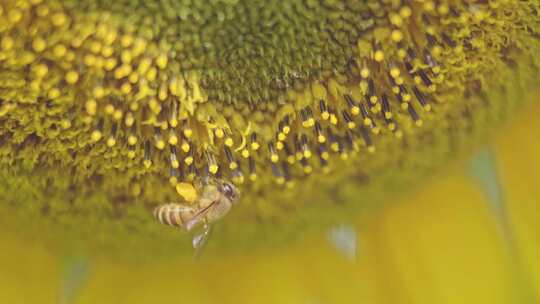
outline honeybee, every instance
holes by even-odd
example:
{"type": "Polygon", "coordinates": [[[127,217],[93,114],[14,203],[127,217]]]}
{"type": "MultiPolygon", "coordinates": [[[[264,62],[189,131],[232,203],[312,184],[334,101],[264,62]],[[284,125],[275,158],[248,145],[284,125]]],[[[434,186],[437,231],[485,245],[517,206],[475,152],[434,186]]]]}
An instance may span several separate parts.
{"type": "Polygon", "coordinates": [[[201,233],[195,234],[192,240],[192,245],[194,249],[198,250],[205,244],[211,231],[212,224],[225,216],[238,201],[240,197],[240,192],[233,184],[225,180],[206,177],[200,180],[196,183],[197,189],[197,195],[191,205],[176,203],[163,204],[155,208],[153,212],[154,216],[160,223],[171,226],[178,227],[187,232],[191,232],[195,228],[202,225],[204,230],[201,233]]]}

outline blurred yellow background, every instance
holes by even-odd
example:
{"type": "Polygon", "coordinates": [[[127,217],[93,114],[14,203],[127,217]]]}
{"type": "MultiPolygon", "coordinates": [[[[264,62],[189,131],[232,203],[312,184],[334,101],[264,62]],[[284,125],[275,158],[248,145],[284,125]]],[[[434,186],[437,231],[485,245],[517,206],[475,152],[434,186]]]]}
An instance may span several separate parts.
{"type": "Polygon", "coordinates": [[[358,218],[356,257],[352,259],[332,245],[327,235],[313,236],[286,250],[248,253],[241,256],[228,256],[221,259],[202,259],[198,261],[162,261],[141,265],[103,260],[88,260],[84,257],[68,257],[54,256],[41,245],[24,241],[11,234],[0,232],[0,303],[155,303],[159,302],[198,303],[482,303],[538,303],[540,295],[540,223],[538,214],[540,197],[540,144],[537,138],[540,131],[540,105],[529,105],[528,110],[501,131],[492,145],[469,160],[464,160],[439,173],[422,187],[398,202],[390,204],[358,218]]]}

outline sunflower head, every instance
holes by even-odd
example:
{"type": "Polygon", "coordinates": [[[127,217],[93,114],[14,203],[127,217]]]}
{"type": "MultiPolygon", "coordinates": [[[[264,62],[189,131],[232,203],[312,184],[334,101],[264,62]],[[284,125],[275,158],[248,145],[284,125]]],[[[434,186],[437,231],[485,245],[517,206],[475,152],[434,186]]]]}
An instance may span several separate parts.
{"type": "Polygon", "coordinates": [[[21,193],[6,194],[6,200],[22,213],[72,224],[85,220],[95,228],[97,219],[143,234],[159,233],[151,227],[149,211],[155,205],[179,200],[187,184],[206,176],[229,180],[242,190],[243,198],[237,220],[222,230],[238,235],[270,219],[289,222],[299,208],[319,200],[315,214],[325,214],[336,201],[349,200],[348,185],[362,185],[368,201],[389,192],[388,185],[407,184],[421,168],[431,168],[472,141],[512,108],[513,98],[531,86],[538,65],[539,5],[533,1],[247,1],[114,1],[7,1],[0,4],[0,163],[4,171],[3,192],[20,186],[21,193]]]}

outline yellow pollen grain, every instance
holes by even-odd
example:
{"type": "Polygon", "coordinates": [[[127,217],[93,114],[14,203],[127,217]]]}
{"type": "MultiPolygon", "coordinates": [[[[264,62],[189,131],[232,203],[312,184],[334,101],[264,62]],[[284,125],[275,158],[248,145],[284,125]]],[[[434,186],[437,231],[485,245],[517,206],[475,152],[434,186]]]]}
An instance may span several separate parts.
{"type": "Polygon", "coordinates": [[[48,93],[49,100],[50,99],[55,99],[59,97],[61,93],[59,89],[57,88],[51,88],[48,93]]]}
{"type": "Polygon", "coordinates": [[[112,147],[116,145],[116,139],[113,137],[109,137],[111,138],[108,138],[106,143],[108,147],[112,147]]]}
{"type": "Polygon", "coordinates": [[[113,55],[114,51],[114,49],[109,45],[104,45],[101,50],[101,55],[105,57],[109,57],[113,55]]]}
{"type": "Polygon", "coordinates": [[[384,60],[384,54],[381,50],[377,50],[373,55],[373,58],[375,61],[380,63],[381,62],[384,60]]]}
{"type": "Polygon", "coordinates": [[[224,135],[225,135],[223,130],[219,128],[218,127],[215,131],[215,136],[220,139],[224,137],[224,135]]]}
{"type": "Polygon", "coordinates": [[[188,143],[184,142],[185,143],[182,143],[181,147],[182,151],[186,152],[185,153],[189,152],[190,148],[190,145],[188,143]]]}
{"type": "Polygon", "coordinates": [[[165,148],[166,144],[164,140],[160,139],[158,140],[157,140],[155,145],[157,149],[162,150],[165,148]]]}
{"type": "Polygon", "coordinates": [[[282,131],[285,135],[289,134],[291,129],[290,126],[286,126],[288,125],[284,126],[282,131]]]}
{"type": "Polygon", "coordinates": [[[48,68],[46,64],[38,64],[35,69],[35,71],[36,77],[41,78],[42,78],[47,75],[48,71],[48,68]]]}
{"type": "Polygon", "coordinates": [[[361,77],[365,79],[367,79],[369,77],[370,73],[369,69],[367,68],[362,68],[360,72],[361,77]]]}
{"type": "Polygon", "coordinates": [[[128,145],[133,146],[137,143],[138,140],[136,136],[132,135],[129,135],[128,138],[128,145]]]}
{"type": "Polygon", "coordinates": [[[59,58],[64,57],[65,54],[66,56],[67,50],[67,49],[65,45],[61,44],[58,44],[54,47],[53,52],[54,56],[58,57],[59,58]]]}
{"type": "Polygon", "coordinates": [[[32,42],[32,47],[34,51],[39,53],[45,50],[46,46],[46,42],[43,38],[39,37],[36,37],[32,42]]]}
{"type": "Polygon", "coordinates": [[[97,104],[96,100],[92,99],[91,99],[87,101],[85,105],[86,112],[90,115],[95,115],[97,110],[97,104]]]}
{"type": "Polygon", "coordinates": [[[125,95],[129,95],[131,93],[132,89],[132,87],[130,83],[129,82],[125,82],[121,85],[120,89],[121,93],[125,95]]]}
{"type": "Polygon", "coordinates": [[[14,39],[7,35],[3,37],[0,44],[1,44],[1,48],[6,51],[7,51],[12,49],[14,45],[14,39]]]}
{"type": "Polygon", "coordinates": [[[393,25],[398,26],[398,27],[402,25],[403,21],[402,17],[400,15],[393,13],[391,14],[390,15],[390,21],[393,25]]]}
{"type": "Polygon", "coordinates": [[[123,114],[122,110],[118,109],[116,109],[113,113],[113,119],[119,121],[117,120],[121,120],[123,116],[123,114]]]}
{"type": "Polygon", "coordinates": [[[72,125],[70,121],[66,119],[62,119],[60,124],[63,129],[69,129],[71,126],[72,125]]]}
{"type": "Polygon", "coordinates": [[[46,5],[40,5],[36,8],[36,12],[37,16],[41,17],[45,17],[49,15],[50,11],[49,7],[46,5]]]}
{"type": "Polygon", "coordinates": [[[124,34],[126,35],[123,35],[120,42],[122,47],[124,48],[128,48],[133,42],[134,38],[133,36],[129,34],[124,34]]]}
{"type": "Polygon", "coordinates": [[[167,65],[168,61],[167,55],[165,54],[160,54],[156,59],[156,65],[161,69],[165,69],[167,65]]]}
{"type": "Polygon", "coordinates": [[[95,54],[99,54],[101,52],[102,46],[101,42],[99,41],[92,41],[90,44],[90,51],[95,54]]]}
{"type": "Polygon", "coordinates": [[[399,30],[393,30],[391,34],[391,37],[394,42],[400,42],[403,38],[403,33],[399,30]]]}
{"type": "Polygon", "coordinates": [[[8,16],[8,21],[13,24],[14,23],[18,23],[22,18],[22,12],[18,9],[11,9],[8,13],[7,18],[8,16]]]}
{"type": "Polygon", "coordinates": [[[334,125],[337,125],[338,121],[338,119],[336,115],[335,114],[331,114],[330,117],[330,123],[334,125]]]}
{"type": "Polygon", "coordinates": [[[117,64],[117,60],[114,58],[109,58],[105,60],[104,67],[106,71],[111,71],[115,68],[117,64]]]}
{"type": "Polygon", "coordinates": [[[66,15],[60,12],[59,12],[52,15],[51,22],[54,26],[58,27],[62,26],[66,23],[67,19],[66,15]]]}
{"type": "Polygon", "coordinates": [[[91,133],[91,139],[93,142],[97,142],[101,139],[102,135],[101,131],[95,130],[91,133]]]}
{"type": "Polygon", "coordinates": [[[400,8],[399,14],[404,18],[409,18],[412,14],[412,9],[408,6],[404,6],[400,8]]]}
{"type": "Polygon", "coordinates": [[[170,145],[175,146],[178,142],[178,138],[175,134],[171,134],[169,137],[168,142],[170,145]]]}
{"type": "Polygon", "coordinates": [[[144,159],[143,164],[146,169],[149,169],[151,167],[152,163],[152,161],[150,160],[145,160],[144,159]]]}
{"type": "Polygon", "coordinates": [[[79,74],[75,71],[71,70],[66,73],[65,79],[68,84],[73,84],[77,82],[79,78],[79,74]]]}
{"type": "Polygon", "coordinates": [[[107,104],[105,107],[105,113],[109,115],[112,115],[114,113],[115,109],[115,107],[111,104],[107,104]]]}
{"type": "Polygon", "coordinates": [[[400,76],[400,70],[398,68],[394,67],[395,68],[391,68],[390,73],[390,75],[393,77],[391,78],[396,78],[400,76]]]}

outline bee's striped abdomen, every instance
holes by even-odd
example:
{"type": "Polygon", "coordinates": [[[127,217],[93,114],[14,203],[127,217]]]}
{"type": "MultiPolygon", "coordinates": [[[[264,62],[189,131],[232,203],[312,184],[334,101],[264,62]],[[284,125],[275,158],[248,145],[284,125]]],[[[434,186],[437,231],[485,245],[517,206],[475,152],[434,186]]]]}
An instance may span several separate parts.
{"type": "Polygon", "coordinates": [[[195,213],[193,209],[180,204],[171,203],[162,205],[155,208],[153,213],[154,217],[161,223],[165,225],[178,227],[185,228],[184,226],[188,219],[192,217],[194,213],[195,213]]]}

